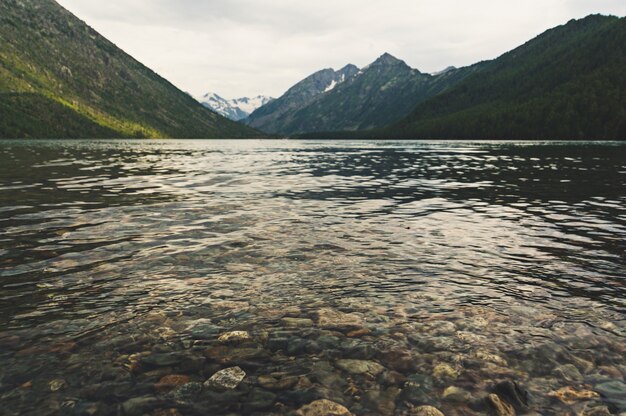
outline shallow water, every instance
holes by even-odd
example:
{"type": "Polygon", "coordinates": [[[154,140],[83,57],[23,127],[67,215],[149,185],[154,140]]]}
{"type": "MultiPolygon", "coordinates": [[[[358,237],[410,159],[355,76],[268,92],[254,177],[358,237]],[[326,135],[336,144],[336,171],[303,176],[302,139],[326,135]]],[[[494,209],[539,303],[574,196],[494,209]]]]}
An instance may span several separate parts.
{"type": "Polygon", "coordinates": [[[494,393],[517,407],[517,414],[618,414],[626,411],[626,145],[613,143],[585,144],[374,142],[210,141],[0,141],[0,414],[156,414],[287,414],[322,397],[341,404],[357,415],[410,415],[419,405],[432,404],[449,416],[494,413],[487,395],[494,393]],[[200,385],[218,370],[239,365],[247,375],[234,391],[217,392],[200,385]],[[233,330],[247,331],[252,339],[222,346],[217,337],[233,330]],[[185,387],[156,385],[165,375],[189,376],[185,387]],[[516,395],[506,381],[517,383],[516,395]]]}

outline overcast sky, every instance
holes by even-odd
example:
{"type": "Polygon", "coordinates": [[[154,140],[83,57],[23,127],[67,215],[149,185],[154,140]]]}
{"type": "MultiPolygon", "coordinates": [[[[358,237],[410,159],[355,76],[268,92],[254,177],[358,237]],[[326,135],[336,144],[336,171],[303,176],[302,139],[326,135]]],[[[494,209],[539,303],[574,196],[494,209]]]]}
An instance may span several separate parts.
{"type": "Polygon", "coordinates": [[[386,51],[406,61],[409,65],[424,72],[434,72],[450,65],[461,66],[496,57],[550,28],[592,13],[626,15],[626,0],[305,0],[57,0],[64,6],[127,52],[184,90],[196,95],[210,91],[229,98],[262,94],[278,97],[294,84],[317,70],[329,67],[337,69],[350,62],[362,68],[386,51]]]}

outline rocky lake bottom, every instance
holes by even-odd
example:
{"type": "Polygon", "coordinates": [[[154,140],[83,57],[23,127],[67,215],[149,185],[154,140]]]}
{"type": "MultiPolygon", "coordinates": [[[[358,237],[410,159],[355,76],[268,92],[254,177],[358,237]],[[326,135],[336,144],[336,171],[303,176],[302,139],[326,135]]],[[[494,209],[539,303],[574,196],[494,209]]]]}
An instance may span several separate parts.
{"type": "Polygon", "coordinates": [[[614,144],[579,144],[372,142],[224,142],[64,141],[60,142],[0,142],[0,154],[6,162],[0,172],[0,415],[383,415],[387,416],[526,415],[626,416],[626,243],[626,146],[614,144]]]}

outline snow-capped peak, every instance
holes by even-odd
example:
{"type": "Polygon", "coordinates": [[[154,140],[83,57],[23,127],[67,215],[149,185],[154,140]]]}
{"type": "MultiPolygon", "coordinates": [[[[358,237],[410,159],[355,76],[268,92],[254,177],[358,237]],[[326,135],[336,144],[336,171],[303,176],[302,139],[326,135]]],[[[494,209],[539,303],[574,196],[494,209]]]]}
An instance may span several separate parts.
{"type": "Polygon", "coordinates": [[[234,105],[238,107],[249,115],[257,109],[269,102],[274,100],[273,98],[259,95],[259,96],[251,98],[247,98],[247,97],[231,100],[234,105]]]}
{"type": "Polygon", "coordinates": [[[231,99],[226,99],[213,92],[210,92],[200,97],[195,98],[206,107],[230,119],[237,121],[244,119],[257,109],[275,99],[260,95],[252,98],[246,97],[231,99]]]}

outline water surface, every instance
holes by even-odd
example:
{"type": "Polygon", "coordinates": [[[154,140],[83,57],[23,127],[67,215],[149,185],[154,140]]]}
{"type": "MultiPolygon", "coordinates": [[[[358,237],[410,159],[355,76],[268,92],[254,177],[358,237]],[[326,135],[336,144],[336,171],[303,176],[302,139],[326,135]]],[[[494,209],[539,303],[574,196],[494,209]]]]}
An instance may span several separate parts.
{"type": "Polygon", "coordinates": [[[488,414],[490,393],[506,398],[503,382],[515,382],[529,401],[518,405],[518,414],[616,414],[626,411],[626,237],[626,145],[613,143],[309,142],[285,141],[0,141],[0,398],[4,414],[162,414],[160,409],[176,409],[181,414],[287,414],[321,397],[343,404],[355,414],[410,414],[417,405],[431,404],[449,415],[488,414]],[[224,393],[196,388],[216,371],[239,364],[248,375],[236,390],[224,393]],[[252,339],[240,345],[221,345],[216,338],[232,330],[248,331],[252,339]],[[154,387],[165,375],[189,376],[188,390],[154,387]],[[353,366],[362,362],[381,364],[384,370],[360,373],[353,366]],[[564,387],[592,395],[566,399],[564,387]],[[328,313],[337,323],[324,322],[328,313]]]}

